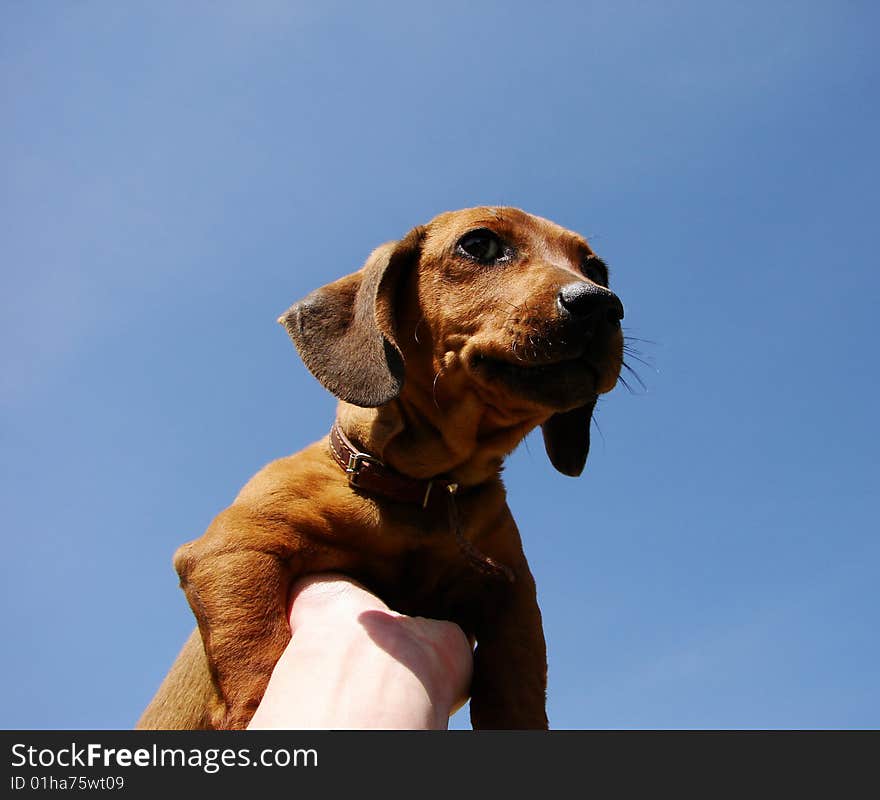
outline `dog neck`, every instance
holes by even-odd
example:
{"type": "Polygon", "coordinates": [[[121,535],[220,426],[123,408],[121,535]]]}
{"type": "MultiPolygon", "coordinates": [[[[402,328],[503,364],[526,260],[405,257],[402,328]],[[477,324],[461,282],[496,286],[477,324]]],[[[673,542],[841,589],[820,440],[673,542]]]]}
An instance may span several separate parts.
{"type": "Polygon", "coordinates": [[[547,415],[529,414],[512,415],[486,405],[473,393],[464,393],[450,409],[441,411],[431,402],[425,403],[405,392],[402,396],[378,408],[369,409],[339,402],[336,419],[345,435],[365,451],[377,457],[394,470],[414,478],[430,478],[444,476],[465,486],[472,486],[498,478],[505,458],[532,429],[543,422],[547,415]]]}

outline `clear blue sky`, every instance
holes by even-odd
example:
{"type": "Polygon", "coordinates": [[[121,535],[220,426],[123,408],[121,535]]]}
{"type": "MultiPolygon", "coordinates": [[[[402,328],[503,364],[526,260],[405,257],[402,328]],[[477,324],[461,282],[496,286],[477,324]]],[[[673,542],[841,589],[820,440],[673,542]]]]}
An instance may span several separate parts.
{"type": "Polygon", "coordinates": [[[555,728],[877,727],[880,723],[878,620],[878,373],[874,339],[880,287],[877,241],[880,124],[877,4],[865,2],[586,2],[306,3],[265,0],[253,3],[6,2],[0,11],[0,169],[2,541],[2,728],[128,728],[136,721],[193,623],[169,562],[179,543],[197,537],[257,468],[322,436],[333,418],[334,400],[310,377],[275,319],[293,300],[360,265],[371,248],[446,209],[482,204],[516,205],[582,232],[610,265],[628,328],[654,369],[635,364],[649,391],[617,389],[601,402],[591,461],[577,481],[554,473],[534,435],[510,459],[506,482],[538,585],[550,653],[549,714],[555,728]]]}

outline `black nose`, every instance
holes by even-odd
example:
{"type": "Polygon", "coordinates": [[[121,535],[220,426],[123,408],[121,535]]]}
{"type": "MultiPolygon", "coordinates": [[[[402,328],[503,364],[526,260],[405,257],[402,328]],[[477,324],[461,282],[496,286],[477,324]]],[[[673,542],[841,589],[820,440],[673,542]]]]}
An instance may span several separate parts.
{"type": "Polygon", "coordinates": [[[624,317],[624,310],[621,302],[617,296],[609,290],[594,283],[588,282],[576,282],[563,286],[558,295],[558,302],[562,310],[572,316],[585,321],[598,322],[601,318],[615,325],[624,317]]]}

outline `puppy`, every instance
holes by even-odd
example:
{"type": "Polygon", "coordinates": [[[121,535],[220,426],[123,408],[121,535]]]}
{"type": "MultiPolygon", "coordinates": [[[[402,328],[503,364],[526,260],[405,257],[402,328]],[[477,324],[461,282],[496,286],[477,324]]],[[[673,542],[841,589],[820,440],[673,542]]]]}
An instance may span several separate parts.
{"type": "Polygon", "coordinates": [[[286,615],[289,587],[301,575],[323,572],[345,573],[365,585],[400,613],[453,620],[476,640],[470,710],[475,729],[545,728],[546,653],[536,591],[499,475],[503,460],[531,429],[541,425],[548,458],[563,475],[580,475],[589,450],[591,416],[598,396],[614,388],[622,365],[621,301],[608,288],[608,269],[582,237],[551,222],[513,208],[483,207],[445,213],[374,251],[362,269],[311,293],[280,318],[311,373],[340,400],[332,432],[302,451],[269,464],[244,487],[231,506],[219,514],[202,537],[179,548],[173,561],[198,625],[137,726],[141,728],[245,728],[261,698],[274,665],[290,638],[286,615]]]}

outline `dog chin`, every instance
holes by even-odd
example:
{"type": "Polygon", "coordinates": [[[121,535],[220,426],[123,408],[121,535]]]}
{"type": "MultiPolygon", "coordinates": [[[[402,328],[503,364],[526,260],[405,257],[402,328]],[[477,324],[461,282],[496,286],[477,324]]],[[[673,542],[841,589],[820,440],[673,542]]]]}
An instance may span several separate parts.
{"type": "Polygon", "coordinates": [[[565,411],[585,404],[596,397],[599,380],[599,371],[593,364],[582,358],[577,358],[550,363],[512,362],[483,355],[476,355],[471,362],[473,369],[485,383],[494,386],[502,386],[514,396],[553,411],[565,411]]]}

